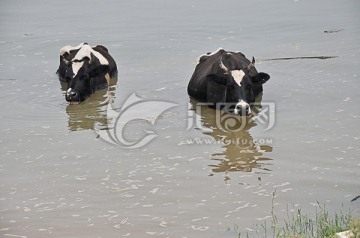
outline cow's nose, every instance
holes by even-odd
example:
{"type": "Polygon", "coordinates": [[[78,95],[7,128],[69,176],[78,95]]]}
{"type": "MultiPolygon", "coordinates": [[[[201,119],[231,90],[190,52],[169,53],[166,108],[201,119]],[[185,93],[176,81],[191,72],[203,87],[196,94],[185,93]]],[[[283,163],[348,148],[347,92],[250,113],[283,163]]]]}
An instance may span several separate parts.
{"type": "Polygon", "coordinates": [[[243,116],[247,116],[251,114],[250,105],[244,101],[243,100],[238,103],[237,104],[235,108],[235,114],[238,114],[243,116]]]}
{"type": "Polygon", "coordinates": [[[78,101],[79,97],[79,96],[78,92],[74,90],[71,88],[70,88],[66,91],[66,95],[65,96],[67,101],[71,102],[72,101],[78,101]]]}

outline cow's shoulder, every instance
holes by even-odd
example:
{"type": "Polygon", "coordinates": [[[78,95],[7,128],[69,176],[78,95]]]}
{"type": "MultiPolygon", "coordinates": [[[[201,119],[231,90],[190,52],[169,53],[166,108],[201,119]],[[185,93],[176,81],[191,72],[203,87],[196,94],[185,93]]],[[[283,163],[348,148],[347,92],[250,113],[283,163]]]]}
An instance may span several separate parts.
{"type": "Polygon", "coordinates": [[[248,69],[248,68],[251,63],[251,61],[242,53],[238,51],[239,52],[231,52],[231,60],[235,63],[236,67],[237,70],[248,69]]]}
{"type": "Polygon", "coordinates": [[[92,49],[101,53],[105,53],[103,52],[109,53],[107,48],[105,46],[101,45],[95,45],[97,46],[93,46],[92,49]]]}
{"type": "Polygon", "coordinates": [[[106,47],[102,45],[95,45],[97,46],[93,46],[92,49],[93,51],[98,53],[99,54],[95,54],[100,61],[101,64],[104,65],[109,65],[110,69],[110,74],[111,76],[115,74],[117,71],[117,66],[115,61],[111,55],[106,47]]]}

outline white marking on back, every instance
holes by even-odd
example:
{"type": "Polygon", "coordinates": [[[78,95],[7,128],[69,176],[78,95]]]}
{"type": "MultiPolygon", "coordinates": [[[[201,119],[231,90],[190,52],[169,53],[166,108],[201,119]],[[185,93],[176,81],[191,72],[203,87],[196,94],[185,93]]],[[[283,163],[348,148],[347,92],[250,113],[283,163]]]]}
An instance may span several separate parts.
{"type": "Polygon", "coordinates": [[[69,54],[71,50],[76,50],[81,48],[84,44],[85,43],[80,43],[79,45],[74,47],[74,46],[69,45],[65,46],[64,47],[60,49],[60,55],[65,55],[63,54],[67,53],[69,54]]]}
{"type": "Polygon", "coordinates": [[[107,59],[100,53],[96,51],[91,49],[93,54],[99,59],[101,65],[109,65],[109,63],[107,59]]]}
{"type": "Polygon", "coordinates": [[[80,61],[82,62],[73,62],[72,65],[72,69],[74,74],[74,78],[75,77],[82,66],[83,66],[84,62],[85,61],[80,61]]]}
{"type": "Polygon", "coordinates": [[[240,87],[241,83],[241,82],[244,76],[245,76],[245,72],[242,70],[233,70],[232,69],[231,74],[235,81],[240,87]]]}
{"type": "Polygon", "coordinates": [[[108,65],[109,63],[105,57],[103,55],[96,51],[91,48],[91,46],[87,45],[83,45],[76,55],[75,56],[72,61],[81,61],[83,58],[88,57],[90,60],[91,58],[91,53],[95,55],[95,57],[99,59],[101,65],[108,65]]]}
{"type": "Polygon", "coordinates": [[[88,45],[83,45],[72,60],[72,67],[74,75],[75,76],[76,76],[78,72],[83,65],[84,63],[83,59],[87,56],[90,60],[91,58],[91,54],[93,54],[99,61],[101,65],[109,65],[109,63],[107,59],[100,53],[92,49],[92,47],[88,45]]]}
{"type": "Polygon", "coordinates": [[[209,57],[215,54],[221,50],[222,50],[224,49],[220,47],[219,49],[218,47],[218,49],[214,51],[209,54],[203,54],[199,56],[197,60],[197,64],[201,63],[200,62],[200,60],[203,56],[208,57],[209,57]]]}

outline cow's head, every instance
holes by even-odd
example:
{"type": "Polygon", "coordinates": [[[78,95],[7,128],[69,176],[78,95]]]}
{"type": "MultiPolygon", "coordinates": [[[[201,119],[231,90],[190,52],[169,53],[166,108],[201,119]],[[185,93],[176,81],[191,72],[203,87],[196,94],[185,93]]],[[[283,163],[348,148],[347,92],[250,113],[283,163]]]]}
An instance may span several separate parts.
{"type": "Polygon", "coordinates": [[[66,61],[65,57],[63,57],[64,62],[67,66],[64,75],[66,81],[68,86],[65,95],[65,99],[69,102],[75,104],[79,103],[83,101],[88,97],[96,90],[99,85],[106,85],[110,78],[108,73],[109,71],[109,64],[105,57],[98,52],[94,50],[88,45],[84,43],[71,61],[66,61]]]}
{"type": "Polygon", "coordinates": [[[259,95],[263,90],[262,85],[271,77],[267,74],[262,72],[258,73],[254,65],[255,61],[254,57],[251,63],[240,53],[226,53],[219,58],[219,61],[214,64],[212,70],[212,74],[207,76],[207,91],[208,101],[217,103],[219,102],[230,103],[233,108],[233,113],[241,115],[251,115],[251,110],[250,105],[255,102],[255,97],[259,95]]]}

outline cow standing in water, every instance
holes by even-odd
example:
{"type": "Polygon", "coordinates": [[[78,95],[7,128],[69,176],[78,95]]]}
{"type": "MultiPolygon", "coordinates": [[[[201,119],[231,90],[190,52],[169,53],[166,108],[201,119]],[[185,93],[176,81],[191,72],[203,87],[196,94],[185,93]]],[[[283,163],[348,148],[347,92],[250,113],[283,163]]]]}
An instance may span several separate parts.
{"type": "Polygon", "coordinates": [[[102,46],[103,45],[90,46],[86,43],[82,43],[76,47],[70,46],[65,46],[60,49],[60,63],[59,68],[57,71],[60,80],[67,83],[67,88],[65,96],[65,99],[72,104],[76,104],[83,101],[97,90],[106,88],[109,86],[110,78],[115,76],[117,72],[117,67],[115,62],[109,53],[106,47],[102,46]]]}
{"type": "Polygon", "coordinates": [[[262,72],[258,73],[254,65],[256,60],[253,58],[251,63],[241,52],[230,52],[223,49],[219,49],[211,53],[208,53],[199,57],[199,61],[192,76],[188,85],[188,94],[195,99],[204,102],[206,102],[213,106],[220,105],[224,105],[228,104],[233,105],[233,110],[234,114],[250,116],[251,112],[250,104],[255,102],[255,97],[259,95],[263,90],[262,85],[271,77],[267,74],[262,72]]]}

